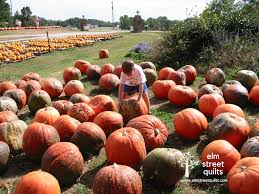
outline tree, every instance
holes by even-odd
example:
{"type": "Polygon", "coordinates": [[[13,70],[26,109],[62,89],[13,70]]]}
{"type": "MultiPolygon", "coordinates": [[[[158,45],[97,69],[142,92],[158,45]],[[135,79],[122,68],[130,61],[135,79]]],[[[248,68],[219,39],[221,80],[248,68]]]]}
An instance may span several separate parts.
{"type": "Polygon", "coordinates": [[[6,26],[5,22],[9,22],[10,20],[10,7],[8,3],[7,4],[6,0],[0,0],[0,26],[6,26]]]}
{"type": "Polygon", "coordinates": [[[121,16],[120,19],[120,28],[124,30],[129,30],[131,25],[132,25],[132,21],[131,23],[129,16],[128,18],[128,15],[123,15],[125,16],[121,16]]]}
{"type": "Polygon", "coordinates": [[[30,9],[30,7],[26,6],[25,8],[24,6],[21,10],[21,14],[22,18],[21,16],[22,25],[25,26],[30,26],[34,25],[33,19],[32,17],[32,13],[30,9]]]}

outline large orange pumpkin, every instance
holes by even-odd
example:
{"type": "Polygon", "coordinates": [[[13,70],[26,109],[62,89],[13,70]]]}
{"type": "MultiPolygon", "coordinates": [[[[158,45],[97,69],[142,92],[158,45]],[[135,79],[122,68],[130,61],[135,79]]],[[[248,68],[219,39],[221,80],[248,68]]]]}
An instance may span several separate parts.
{"type": "Polygon", "coordinates": [[[16,87],[19,88],[19,86],[27,84],[26,83],[26,81],[24,80],[17,80],[15,83],[16,87]]]}
{"type": "Polygon", "coordinates": [[[146,149],[144,140],[141,134],[137,129],[126,127],[127,128],[122,128],[117,130],[110,135],[107,140],[105,147],[105,149],[107,157],[107,161],[112,164],[115,163],[132,167],[136,167],[136,168],[140,166],[146,157],[146,149]]]}
{"type": "Polygon", "coordinates": [[[82,173],[84,166],[84,162],[83,157],[79,150],[77,146],[69,142],[59,142],[49,147],[44,154],[42,158],[41,166],[42,170],[46,171],[55,176],[61,185],[69,185],[76,182],[76,181],[80,176],[82,173]]]}
{"type": "Polygon", "coordinates": [[[179,112],[174,116],[173,121],[174,127],[177,134],[182,137],[190,140],[194,140],[198,139],[201,134],[207,129],[208,125],[208,123],[206,117],[199,111],[195,109],[191,108],[187,108],[179,112]]]}
{"type": "Polygon", "coordinates": [[[90,122],[85,122],[81,124],[80,124],[77,129],[73,135],[71,139],[71,142],[78,146],[82,154],[97,154],[102,147],[104,147],[106,140],[106,136],[104,132],[99,126],[94,123],[90,122]]]}
{"type": "Polygon", "coordinates": [[[118,76],[120,78],[122,71],[122,65],[117,65],[119,66],[116,66],[114,70],[114,74],[118,76]]]}
{"type": "Polygon", "coordinates": [[[137,129],[142,135],[144,139],[147,151],[148,150],[152,150],[156,148],[162,147],[166,141],[168,136],[168,130],[165,124],[158,118],[154,116],[150,115],[143,115],[136,118],[135,118],[128,122],[127,127],[129,127],[137,129]]]}
{"type": "Polygon", "coordinates": [[[219,105],[214,111],[213,114],[213,118],[215,118],[217,116],[222,113],[228,112],[233,113],[243,118],[245,118],[245,115],[243,111],[239,106],[232,104],[223,104],[219,105]]]}
{"type": "Polygon", "coordinates": [[[66,96],[70,97],[75,94],[79,93],[83,93],[84,91],[84,86],[82,82],[78,80],[72,80],[70,81],[66,84],[64,88],[64,92],[66,95],[66,96]]]}
{"type": "Polygon", "coordinates": [[[115,75],[110,73],[108,73],[104,75],[99,79],[99,86],[103,91],[108,92],[112,91],[113,90],[117,89],[117,87],[118,87],[120,83],[120,79],[115,75]]]}
{"type": "Polygon", "coordinates": [[[223,84],[221,88],[223,92],[224,92],[224,91],[228,86],[233,85],[241,85],[242,87],[242,85],[239,81],[235,80],[226,80],[224,84],[223,84]]]}
{"type": "Polygon", "coordinates": [[[50,125],[48,125],[41,123],[35,123],[37,122],[30,124],[25,131],[23,135],[23,149],[27,157],[32,160],[39,161],[41,160],[42,156],[47,149],[52,145],[60,141],[60,139],[58,133],[55,128],[50,125]]]}
{"type": "Polygon", "coordinates": [[[16,85],[13,83],[9,81],[2,81],[4,82],[0,82],[0,96],[2,96],[3,95],[5,91],[12,89],[17,89],[16,85]]]}
{"type": "Polygon", "coordinates": [[[253,87],[249,94],[249,100],[253,105],[258,106],[259,106],[259,86],[254,86],[256,87],[253,87]]]}
{"type": "Polygon", "coordinates": [[[159,76],[158,74],[159,80],[168,80],[168,76],[172,71],[173,73],[174,69],[170,67],[166,67],[162,68],[159,72],[159,76]]]}
{"type": "Polygon", "coordinates": [[[207,72],[205,77],[206,81],[208,84],[212,84],[217,86],[221,86],[225,81],[225,73],[219,68],[213,68],[211,69],[207,72]]]}
{"type": "Polygon", "coordinates": [[[57,120],[60,116],[59,112],[53,107],[48,107],[40,109],[36,112],[34,119],[33,120],[33,122],[43,123],[51,125],[57,120]]]}
{"type": "Polygon", "coordinates": [[[99,58],[103,59],[104,58],[108,58],[109,56],[109,51],[106,49],[101,49],[99,52],[99,58]]]}
{"type": "Polygon", "coordinates": [[[4,111],[0,112],[0,123],[14,121],[14,120],[18,120],[18,118],[16,114],[14,112],[10,111],[4,111]]]}
{"type": "Polygon", "coordinates": [[[24,74],[22,78],[22,80],[29,81],[29,80],[33,80],[40,81],[41,78],[40,78],[39,74],[33,72],[29,72],[29,73],[24,74]]]}
{"type": "Polygon", "coordinates": [[[26,92],[27,99],[28,99],[31,93],[36,90],[41,90],[41,86],[39,82],[35,80],[30,80],[28,81],[27,81],[25,85],[20,85],[19,88],[20,89],[24,90],[25,94],[26,92]]]}
{"type": "Polygon", "coordinates": [[[84,103],[77,103],[73,105],[71,109],[69,109],[67,114],[72,117],[76,119],[81,122],[85,122],[89,121],[89,122],[93,121],[94,118],[96,114],[95,113],[93,109],[88,104],[84,103]]]}
{"type": "Polygon", "coordinates": [[[257,157],[248,157],[242,159],[235,164],[231,169],[227,175],[228,184],[228,188],[231,193],[246,194],[253,194],[258,193],[259,172],[259,158],[257,157]]]}
{"type": "Polygon", "coordinates": [[[227,103],[235,104],[241,107],[244,107],[247,103],[249,99],[249,95],[247,90],[244,86],[237,84],[231,84],[233,85],[226,86],[223,92],[223,95],[226,102],[227,103]]]}
{"type": "Polygon", "coordinates": [[[52,106],[58,110],[61,116],[62,115],[66,115],[68,111],[73,105],[73,103],[67,100],[59,100],[54,102],[53,101],[52,106]]]}
{"type": "Polygon", "coordinates": [[[195,102],[197,95],[193,89],[187,86],[175,85],[177,86],[171,87],[171,88],[168,93],[168,98],[170,103],[177,106],[186,106],[190,105],[194,102],[195,102]]]}
{"type": "Polygon", "coordinates": [[[105,133],[107,137],[113,132],[118,129],[122,128],[123,126],[123,119],[122,115],[116,112],[112,111],[106,111],[99,113],[95,118],[93,122],[98,125],[98,126],[102,128],[102,129],[105,133]]]}
{"type": "Polygon", "coordinates": [[[239,147],[245,142],[247,138],[250,133],[250,129],[249,125],[245,119],[236,115],[237,114],[230,113],[226,112],[228,113],[223,113],[214,118],[213,121],[209,124],[208,129],[208,135],[211,140],[215,140],[222,139],[227,141],[231,143],[234,147],[238,148],[239,147]]]}
{"type": "Polygon", "coordinates": [[[83,94],[77,93],[78,94],[74,94],[70,97],[69,102],[70,100],[73,104],[78,103],[89,103],[90,102],[90,98],[87,96],[83,94]]]}
{"type": "Polygon", "coordinates": [[[197,71],[196,71],[195,67],[194,67],[191,65],[186,65],[177,70],[179,71],[183,71],[185,73],[186,79],[186,83],[187,85],[191,85],[196,79],[197,75],[197,71]]]}
{"type": "Polygon", "coordinates": [[[219,95],[223,96],[223,94],[221,90],[216,86],[211,84],[206,84],[202,86],[198,89],[198,98],[199,98],[204,95],[206,94],[210,94],[214,93],[221,94],[219,95]]]}
{"type": "Polygon", "coordinates": [[[206,116],[212,117],[213,115],[214,110],[220,105],[223,104],[225,104],[225,102],[224,98],[220,95],[216,93],[212,93],[214,94],[206,94],[199,98],[198,105],[200,111],[206,116]]]}
{"type": "Polygon", "coordinates": [[[63,115],[58,118],[57,119],[52,125],[57,131],[58,132],[60,137],[60,141],[70,141],[70,140],[77,128],[80,124],[81,123],[77,120],[67,115],[63,115]]]}
{"type": "Polygon", "coordinates": [[[113,73],[115,68],[114,65],[113,65],[109,63],[108,64],[104,64],[101,68],[100,75],[102,76],[109,73],[112,74],[113,73]]]}
{"type": "Polygon", "coordinates": [[[58,80],[54,78],[49,78],[47,79],[42,79],[40,83],[41,83],[41,86],[42,90],[46,91],[50,96],[52,98],[56,98],[60,96],[63,91],[63,84],[58,80]]]}
{"type": "Polygon", "coordinates": [[[69,67],[65,69],[63,73],[63,78],[65,82],[66,83],[67,83],[72,80],[80,80],[81,78],[81,74],[80,70],[74,67],[69,67]]]}
{"type": "Polygon", "coordinates": [[[234,147],[228,142],[224,140],[217,140],[210,143],[204,148],[201,158],[203,167],[207,167],[208,170],[209,168],[208,175],[223,175],[224,173],[228,173],[228,172],[241,158],[241,156],[237,149],[234,147]],[[213,174],[213,169],[215,168],[215,164],[216,165],[217,173],[219,174],[213,174]]]}
{"type": "Polygon", "coordinates": [[[88,79],[90,80],[99,79],[100,75],[101,69],[98,65],[92,65],[87,69],[86,74],[88,79]]]}
{"type": "Polygon", "coordinates": [[[38,110],[47,106],[50,106],[51,104],[51,99],[47,92],[46,92],[43,90],[36,90],[32,92],[29,97],[28,102],[29,109],[32,113],[36,113],[38,110]]]}
{"type": "Polygon", "coordinates": [[[5,91],[6,92],[2,95],[4,96],[12,98],[16,103],[19,109],[23,108],[26,104],[27,99],[26,94],[22,89],[12,89],[5,91]]]}
{"type": "Polygon", "coordinates": [[[159,99],[167,99],[168,97],[168,93],[170,89],[176,85],[174,81],[170,80],[157,80],[157,82],[156,80],[152,86],[152,90],[154,94],[155,97],[159,99]]]}
{"type": "Polygon", "coordinates": [[[112,193],[121,194],[141,194],[142,192],[142,183],[141,178],[138,173],[133,169],[127,166],[123,165],[112,164],[114,165],[104,167],[95,175],[93,183],[93,193],[96,194],[112,193]]]}
{"type": "Polygon", "coordinates": [[[74,67],[75,67],[80,70],[81,73],[84,74],[85,74],[89,66],[91,66],[90,62],[83,60],[76,60],[74,63],[74,67]]]}
{"type": "Polygon", "coordinates": [[[173,80],[176,84],[177,85],[186,85],[186,77],[184,72],[182,71],[171,71],[173,72],[169,72],[171,73],[169,74],[167,79],[169,80],[173,80]]]}
{"type": "Polygon", "coordinates": [[[98,96],[94,96],[89,103],[90,107],[91,106],[97,116],[100,112],[107,111],[116,111],[116,106],[115,102],[110,96],[106,95],[96,95],[98,96]]]}
{"type": "Polygon", "coordinates": [[[259,119],[257,119],[254,124],[250,135],[251,137],[258,136],[259,136],[259,119]]]}
{"type": "Polygon", "coordinates": [[[14,194],[61,194],[61,190],[58,182],[56,178],[52,175],[46,172],[42,171],[34,171],[27,174],[26,174],[18,181],[14,194]]]}

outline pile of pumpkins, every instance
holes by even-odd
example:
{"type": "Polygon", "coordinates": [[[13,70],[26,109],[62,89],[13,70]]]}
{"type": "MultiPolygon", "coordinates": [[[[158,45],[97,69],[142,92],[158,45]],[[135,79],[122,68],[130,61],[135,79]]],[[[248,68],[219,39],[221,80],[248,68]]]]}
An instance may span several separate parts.
{"type": "MultiPolygon", "coordinates": [[[[86,74],[88,80],[99,79],[100,88],[107,92],[117,88],[122,69],[120,65],[115,67],[111,64],[106,64],[100,67],[83,60],[76,60],[73,67],[66,68],[63,73],[64,84],[55,78],[41,78],[37,73],[28,73],[15,83],[5,81],[0,83],[0,145],[0,170],[6,170],[6,166],[10,153],[14,154],[24,152],[27,158],[36,162],[40,162],[42,171],[33,171],[23,176],[19,181],[15,190],[15,194],[28,193],[60,193],[60,185],[71,185],[81,176],[84,166],[84,155],[98,154],[101,148],[105,148],[108,165],[99,170],[95,176],[93,183],[93,194],[114,193],[141,194],[143,185],[138,170],[142,167],[144,177],[161,186],[173,186],[183,178],[185,171],[185,166],[178,161],[184,161],[185,157],[181,151],[173,148],[163,148],[169,134],[167,126],[157,117],[147,114],[147,106],[142,98],[138,109],[133,105],[137,97],[135,94],[122,101],[121,108],[117,111],[116,102],[110,96],[102,94],[91,97],[84,95],[84,85],[81,81],[81,74],[86,74]],[[17,111],[27,105],[34,118],[29,125],[17,118],[17,111]],[[67,96],[67,100],[60,100],[59,96],[67,96]]],[[[186,108],[179,112],[172,118],[175,131],[180,138],[187,141],[197,141],[202,134],[206,132],[211,142],[204,148],[201,158],[201,162],[207,162],[210,152],[220,156],[212,161],[225,163],[220,169],[227,176],[229,191],[235,193],[254,193],[257,188],[259,168],[258,150],[259,146],[259,120],[256,121],[252,129],[245,119],[245,115],[242,109],[248,103],[259,106],[259,84],[257,76],[251,71],[246,70],[240,71],[237,75],[237,80],[225,81],[224,72],[217,68],[209,70],[206,75],[206,84],[200,86],[197,93],[189,85],[194,82],[197,76],[196,70],[192,65],[187,65],[176,71],[169,67],[162,68],[157,75],[155,65],[150,62],[144,62],[140,65],[144,70],[149,87],[151,87],[155,97],[159,99],[168,99],[171,104],[186,108]],[[197,97],[199,110],[189,107],[195,102],[197,97]],[[213,118],[209,124],[207,117],[213,118]],[[218,87],[222,85],[222,90],[218,87]]]]}
{"type": "Polygon", "coordinates": [[[0,31],[9,31],[16,30],[31,29],[41,29],[56,28],[62,28],[62,26],[42,26],[38,27],[32,26],[29,26],[25,27],[8,27],[0,28],[0,31]]]}

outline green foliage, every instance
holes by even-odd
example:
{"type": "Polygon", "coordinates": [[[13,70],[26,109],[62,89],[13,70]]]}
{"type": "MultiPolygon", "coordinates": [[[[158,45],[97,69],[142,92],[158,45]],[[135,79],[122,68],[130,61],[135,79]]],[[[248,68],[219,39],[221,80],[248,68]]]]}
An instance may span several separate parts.
{"type": "Polygon", "coordinates": [[[130,51],[123,57],[131,59],[135,61],[144,61],[145,57],[145,54],[143,53],[138,53],[132,50],[130,51]]]}
{"type": "Polygon", "coordinates": [[[174,20],[172,21],[168,19],[168,18],[164,16],[161,16],[155,19],[156,18],[149,18],[145,21],[145,25],[149,26],[148,27],[148,30],[154,30],[167,31],[171,29],[172,27],[178,23],[180,22],[176,20],[174,20]]]}
{"type": "Polygon", "coordinates": [[[8,3],[7,4],[6,0],[0,0],[0,27],[5,27],[9,24],[6,24],[9,22],[10,18],[10,7],[8,3]]]}
{"type": "Polygon", "coordinates": [[[125,16],[121,16],[120,19],[120,28],[123,30],[129,30],[130,28],[131,25],[132,27],[132,23],[133,19],[128,17],[128,15],[123,15],[125,16]]]}
{"type": "Polygon", "coordinates": [[[31,12],[30,7],[26,6],[27,7],[23,7],[21,10],[21,12],[20,14],[17,10],[16,13],[14,15],[14,20],[18,19],[19,20],[22,22],[22,26],[34,26],[34,17],[32,15],[32,10],[31,12]]]}

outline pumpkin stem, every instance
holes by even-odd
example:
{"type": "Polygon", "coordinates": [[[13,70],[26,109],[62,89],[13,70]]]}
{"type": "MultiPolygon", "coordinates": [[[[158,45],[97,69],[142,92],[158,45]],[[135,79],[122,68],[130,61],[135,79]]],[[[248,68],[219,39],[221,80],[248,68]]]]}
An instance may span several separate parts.
{"type": "Polygon", "coordinates": [[[118,166],[115,162],[113,165],[113,168],[118,169],[118,166]]]}
{"type": "Polygon", "coordinates": [[[240,166],[241,172],[245,171],[247,167],[245,166],[240,166]]]}
{"type": "Polygon", "coordinates": [[[125,136],[127,135],[127,133],[126,129],[124,129],[122,135],[125,136]]]}
{"type": "Polygon", "coordinates": [[[155,136],[159,135],[160,134],[160,130],[156,128],[154,132],[155,132],[155,136]]]}

